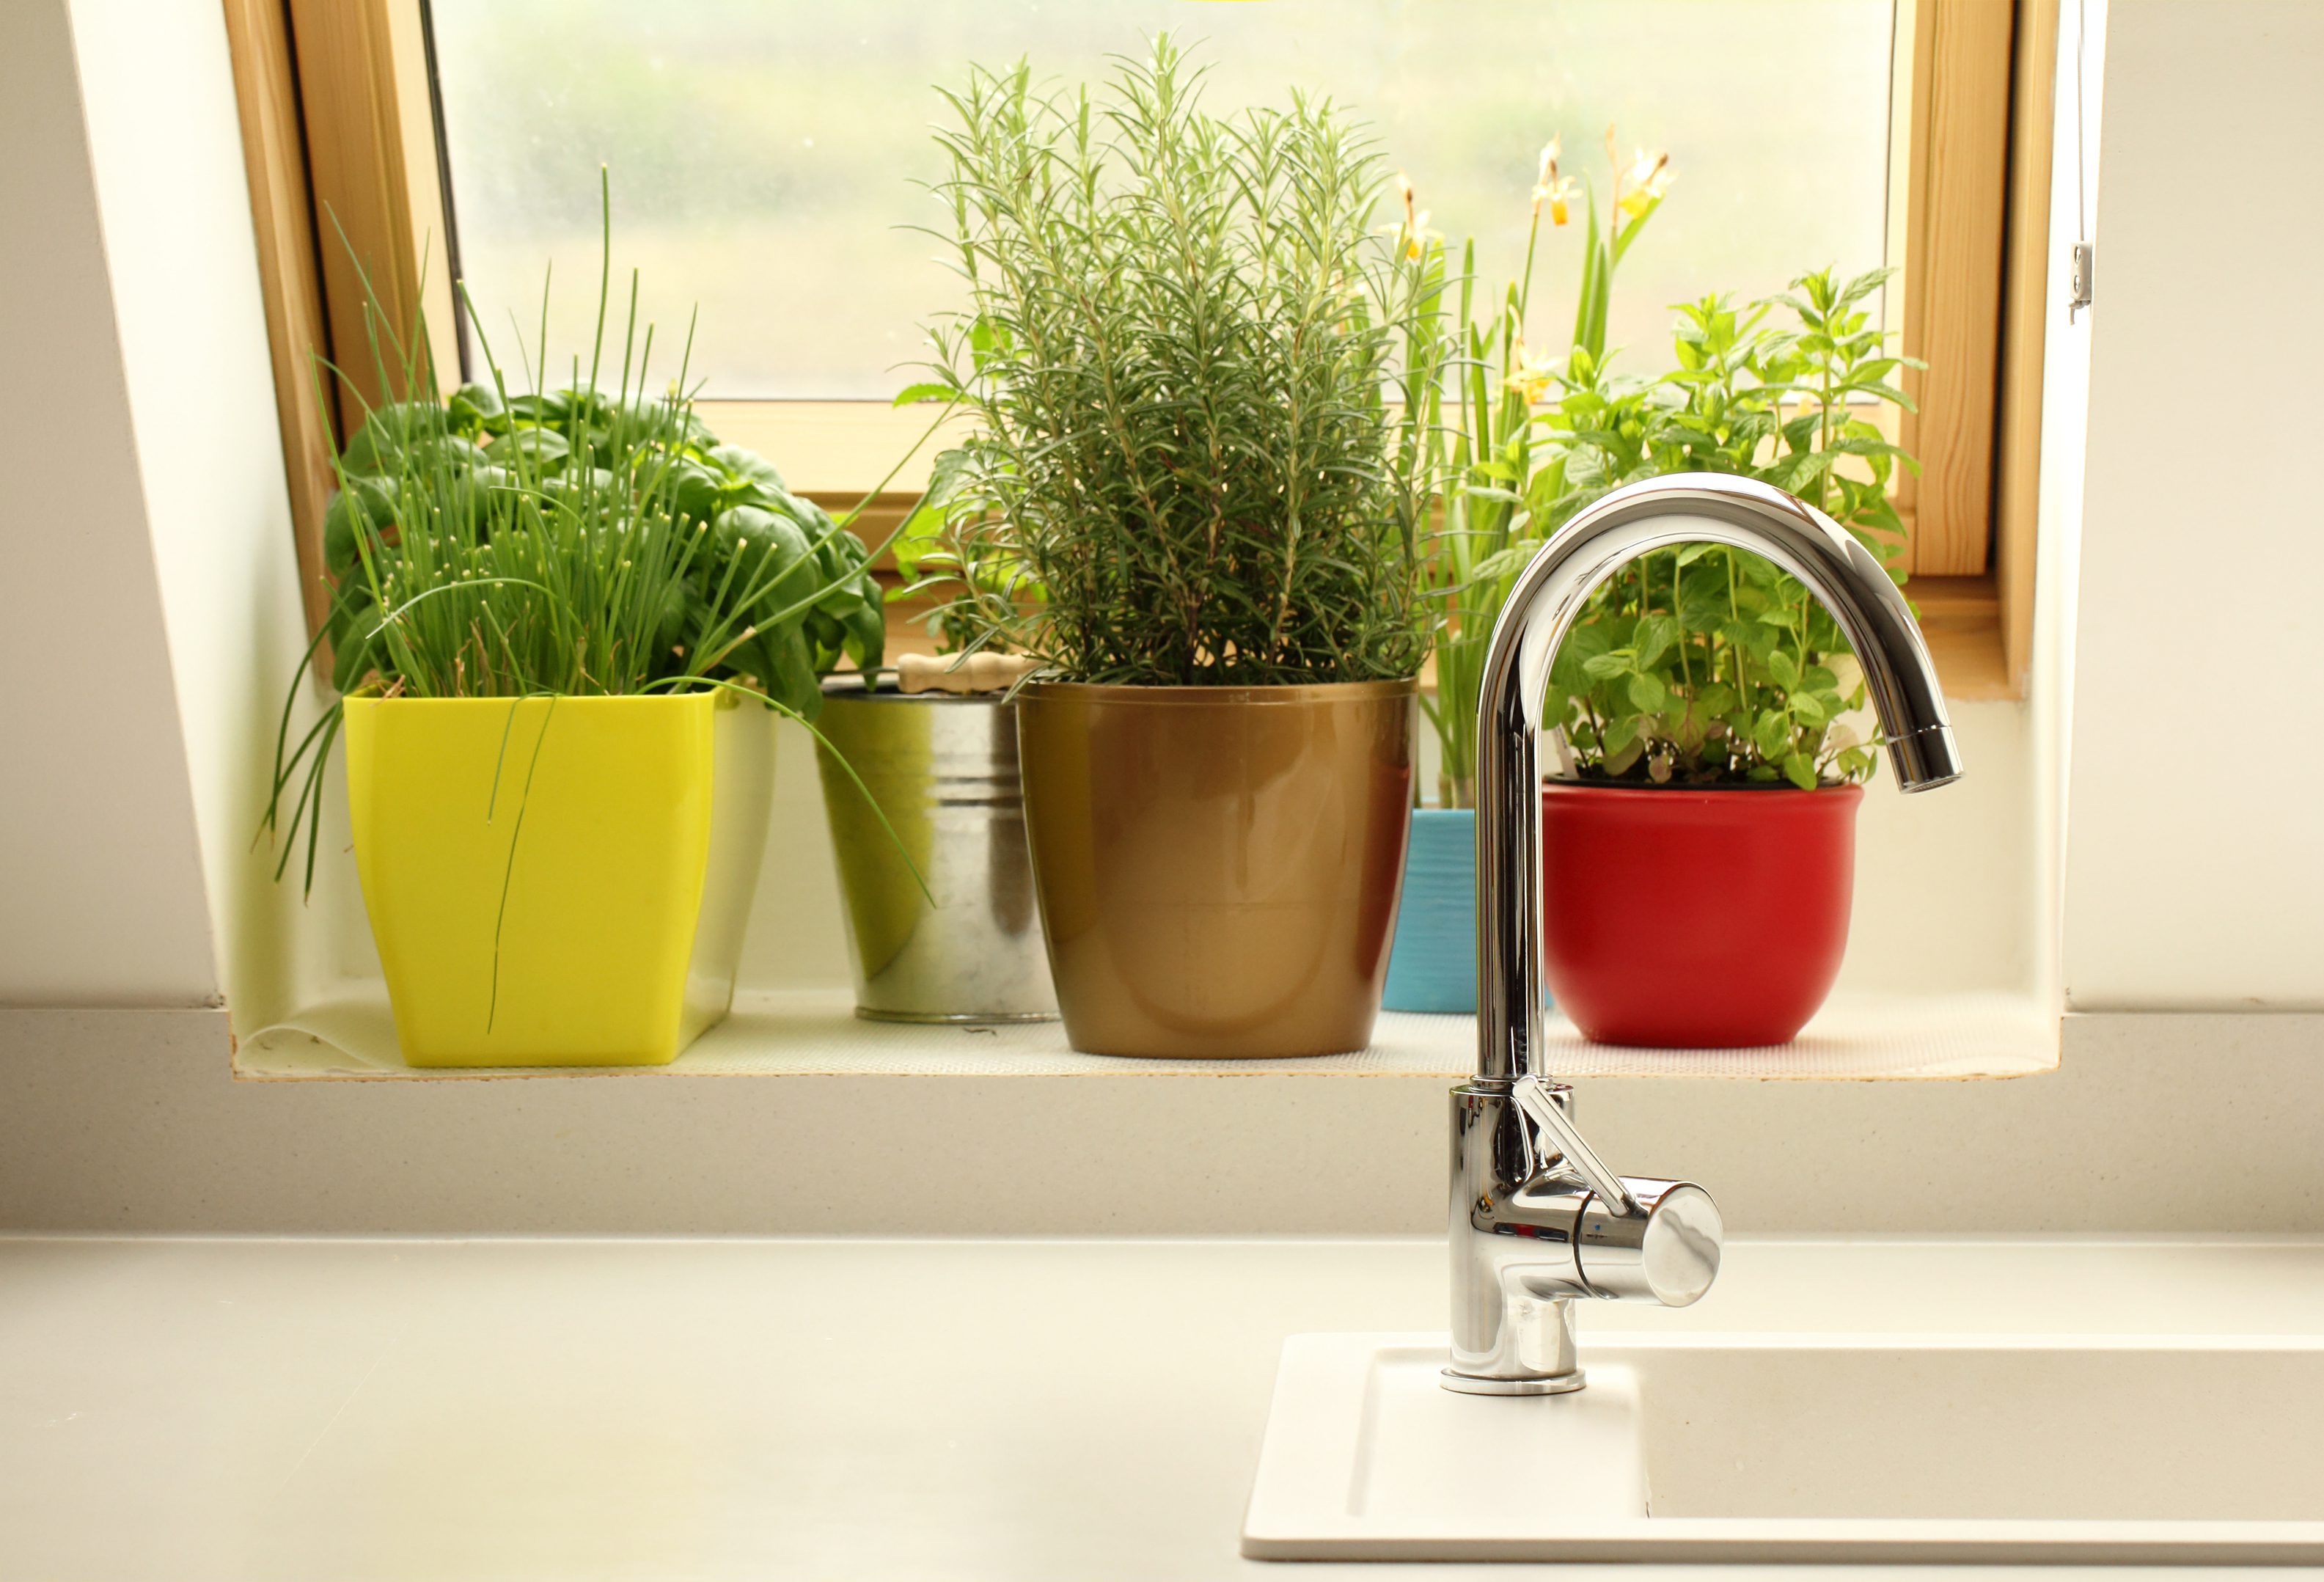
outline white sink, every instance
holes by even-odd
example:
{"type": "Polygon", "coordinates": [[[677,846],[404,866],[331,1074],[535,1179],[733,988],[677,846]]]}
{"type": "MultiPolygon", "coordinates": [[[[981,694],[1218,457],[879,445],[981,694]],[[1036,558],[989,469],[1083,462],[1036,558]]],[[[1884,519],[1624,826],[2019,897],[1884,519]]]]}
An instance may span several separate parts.
{"type": "Polygon", "coordinates": [[[2324,1564],[2324,1336],[1803,1335],[1665,1333],[1594,1336],[1582,1347],[1590,1387],[1568,1395],[1503,1398],[1455,1393],[1438,1387],[1449,1342],[1443,1334],[1313,1334],[1286,1341],[1241,1545],[1246,1557],[1285,1559],[2013,1562],[2324,1564]]]}

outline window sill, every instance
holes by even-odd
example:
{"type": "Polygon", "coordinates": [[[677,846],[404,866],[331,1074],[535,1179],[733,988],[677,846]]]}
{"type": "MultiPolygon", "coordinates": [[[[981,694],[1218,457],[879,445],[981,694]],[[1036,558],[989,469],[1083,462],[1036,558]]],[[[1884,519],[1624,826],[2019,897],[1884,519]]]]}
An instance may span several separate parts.
{"type": "Polygon", "coordinates": [[[1920,623],[1948,698],[1959,701],[2011,700],[2022,696],[2007,674],[2000,605],[1996,578],[1991,574],[1977,577],[1914,577],[1904,590],[1918,610],[1920,623]]]}
{"type": "MultiPolygon", "coordinates": [[[[1268,1075],[1458,1078],[1474,1068],[1473,1018],[1382,1013],[1370,1050],[1299,1059],[1199,1061],[1115,1059],[1072,1052],[1058,1023],[971,1028],[870,1022],[853,1017],[848,994],[825,990],[738,994],[733,1013],[667,1066],[638,1068],[413,1069],[401,1063],[384,996],[374,986],[311,1008],[241,1041],[235,1053],[235,1076],[246,1080],[435,1080],[576,1077],[1069,1077],[1268,1075]]],[[[2009,1078],[2056,1069],[2059,1023],[2029,995],[1979,993],[1938,995],[1838,995],[1795,1041],[1782,1047],[1733,1050],[1638,1050],[1591,1044],[1554,1013],[1546,1027],[1547,1069],[1563,1078],[1663,1077],[1847,1080],[2009,1078]]]]}

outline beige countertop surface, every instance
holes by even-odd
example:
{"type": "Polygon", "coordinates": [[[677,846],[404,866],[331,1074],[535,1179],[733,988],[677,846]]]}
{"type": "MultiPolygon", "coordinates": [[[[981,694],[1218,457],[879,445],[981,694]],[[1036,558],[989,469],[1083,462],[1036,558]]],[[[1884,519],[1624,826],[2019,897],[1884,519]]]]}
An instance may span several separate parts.
{"type": "MultiPolygon", "coordinates": [[[[0,1579],[536,1578],[1286,1578],[1293,1582],[1548,1574],[1551,1567],[1285,1566],[1239,1559],[1236,1543],[1282,1337],[1296,1331],[1442,1329],[1445,1254],[1436,1239],[974,1240],[782,1239],[365,1240],[0,1238],[0,1579]]],[[[1613,1330],[2311,1335],[2324,1330],[2324,1237],[1944,1238],[1738,1236],[1713,1295],[1688,1311],[1587,1304],[1583,1337],[1613,1330]]]]}

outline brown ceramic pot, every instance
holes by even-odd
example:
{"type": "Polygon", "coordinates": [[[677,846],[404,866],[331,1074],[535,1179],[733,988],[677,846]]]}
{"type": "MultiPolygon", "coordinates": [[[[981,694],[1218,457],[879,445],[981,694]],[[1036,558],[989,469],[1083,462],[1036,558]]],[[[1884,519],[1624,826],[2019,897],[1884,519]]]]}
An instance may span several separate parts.
{"type": "Polygon", "coordinates": [[[1127,687],[1038,682],[1020,694],[1017,714],[1032,868],[1060,1007],[1072,1047],[1089,1053],[1171,1058],[1260,1058],[1323,1054],[1366,1048],[1378,1010],[1401,875],[1412,788],[1416,684],[1413,680],[1252,688],[1127,687]]]}

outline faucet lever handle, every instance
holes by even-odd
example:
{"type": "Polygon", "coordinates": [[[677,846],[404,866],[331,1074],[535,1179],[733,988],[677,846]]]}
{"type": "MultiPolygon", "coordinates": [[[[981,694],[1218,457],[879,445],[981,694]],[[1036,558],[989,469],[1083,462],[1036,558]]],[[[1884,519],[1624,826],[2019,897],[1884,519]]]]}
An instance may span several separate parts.
{"type": "Polygon", "coordinates": [[[1555,1101],[1551,1084],[1541,1077],[1530,1075],[1514,1079],[1514,1096],[1520,1109],[1554,1140],[1562,1154],[1581,1175],[1612,1214],[1625,1217],[1641,1215],[1642,1209],[1624,1181],[1598,1157],[1555,1101]]]}

